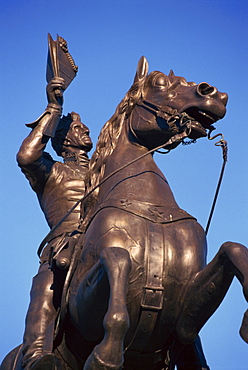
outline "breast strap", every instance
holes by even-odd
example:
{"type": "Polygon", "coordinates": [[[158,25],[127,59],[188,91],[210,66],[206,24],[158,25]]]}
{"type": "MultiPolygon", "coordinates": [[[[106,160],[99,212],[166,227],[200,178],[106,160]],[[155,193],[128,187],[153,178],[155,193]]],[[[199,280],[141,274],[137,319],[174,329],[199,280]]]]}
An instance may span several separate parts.
{"type": "Polygon", "coordinates": [[[123,198],[119,199],[110,198],[104,202],[99,205],[97,209],[92,218],[101,210],[107,208],[115,208],[120,209],[146,219],[155,223],[165,224],[174,222],[185,219],[192,219],[196,220],[196,218],[186,212],[178,207],[169,207],[166,205],[158,205],[146,202],[137,201],[132,199],[123,198]]]}

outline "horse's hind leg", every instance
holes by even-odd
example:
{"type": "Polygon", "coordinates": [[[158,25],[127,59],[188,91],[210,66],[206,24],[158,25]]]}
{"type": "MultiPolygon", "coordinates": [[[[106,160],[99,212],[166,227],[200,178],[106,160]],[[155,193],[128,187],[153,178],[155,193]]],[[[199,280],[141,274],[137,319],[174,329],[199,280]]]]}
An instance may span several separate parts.
{"type": "Polygon", "coordinates": [[[92,353],[87,360],[84,367],[84,370],[97,370],[101,369],[108,370],[119,370],[123,363],[123,343],[126,332],[129,326],[129,318],[126,306],[126,294],[128,278],[131,267],[131,262],[129,254],[125,249],[116,247],[109,247],[111,248],[106,248],[101,252],[100,263],[106,272],[108,278],[110,291],[109,296],[109,302],[108,309],[103,321],[104,331],[104,337],[101,343],[95,347],[92,353]]]}
{"type": "MultiPolygon", "coordinates": [[[[187,293],[183,311],[177,325],[177,333],[179,340],[185,343],[193,341],[199,331],[209,318],[216,310],[222,301],[235,275],[242,285],[245,298],[248,302],[248,249],[244,246],[237,243],[228,242],[223,244],[215,257],[202,271],[198,273],[191,287],[187,293]]],[[[240,334],[244,341],[248,342],[248,311],[246,311],[241,327],[240,334]]]]}

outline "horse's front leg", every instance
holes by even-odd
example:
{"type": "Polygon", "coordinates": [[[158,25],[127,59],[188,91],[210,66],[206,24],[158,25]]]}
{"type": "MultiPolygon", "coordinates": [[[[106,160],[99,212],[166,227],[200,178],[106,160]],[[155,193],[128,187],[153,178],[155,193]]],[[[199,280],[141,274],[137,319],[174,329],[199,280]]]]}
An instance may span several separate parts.
{"type": "Polygon", "coordinates": [[[129,318],[126,305],[126,297],[128,277],[131,267],[131,262],[129,254],[125,249],[116,247],[110,247],[103,250],[100,256],[100,264],[106,273],[109,284],[109,299],[107,312],[103,321],[104,333],[104,337],[100,344],[95,347],[92,353],[87,360],[84,367],[84,370],[97,370],[101,369],[108,370],[119,370],[123,363],[123,343],[126,332],[129,326],[129,318]]]}
{"type": "MultiPolygon", "coordinates": [[[[183,310],[177,325],[177,333],[179,340],[186,343],[192,341],[205,323],[218,307],[222,301],[235,275],[242,285],[245,298],[248,302],[248,249],[244,246],[240,244],[231,242],[226,242],[221,247],[214,259],[201,271],[197,274],[186,296],[183,310]]],[[[240,332],[241,337],[248,343],[248,309],[244,316],[240,332]]]]}

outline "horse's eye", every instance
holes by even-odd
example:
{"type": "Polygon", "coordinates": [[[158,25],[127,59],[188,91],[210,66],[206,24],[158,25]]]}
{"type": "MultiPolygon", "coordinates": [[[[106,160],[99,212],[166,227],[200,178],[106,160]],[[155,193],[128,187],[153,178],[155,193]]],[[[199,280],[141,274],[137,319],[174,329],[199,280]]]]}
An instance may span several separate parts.
{"type": "Polygon", "coordinates": [[[162,76],[158,77],[155,81],[155,86],[167,86],[167,81],[165,77],[162,76]]]}

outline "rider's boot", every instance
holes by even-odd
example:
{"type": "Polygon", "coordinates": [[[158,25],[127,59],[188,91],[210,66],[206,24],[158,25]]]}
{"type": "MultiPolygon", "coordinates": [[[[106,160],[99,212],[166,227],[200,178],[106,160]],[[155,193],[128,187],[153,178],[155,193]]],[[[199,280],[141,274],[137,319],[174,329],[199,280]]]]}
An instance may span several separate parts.
{"type": "Polygon", "coordinates": [[[50,353],[51,354],[45,354],[41,356],[34,362],[33,362],[29,368],[31,370],[54,370],[59,368],[56,366],[57,362],[54,354],[50,353]]]}
{"type": "Polygon", "coordinates": [[[52,352],[53,342],[53,336],[54,320],[56,316],[56,310],[53,303],[54,297],[54,292],[53,288],[54,282],[54,275],[47,262],[40,267],[38,274],[34,277],[30,295],[31,299],[26,318],[26,323],[23,344],[23,358],[22,365],[24,370],[38,370],[40,369],[53,370],[57,369],[55,356],[52,352]]]}

